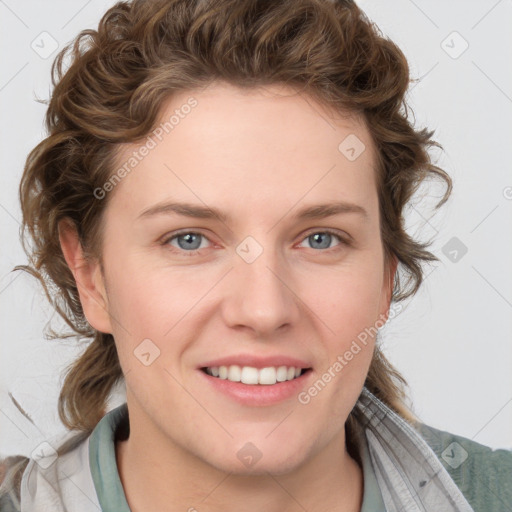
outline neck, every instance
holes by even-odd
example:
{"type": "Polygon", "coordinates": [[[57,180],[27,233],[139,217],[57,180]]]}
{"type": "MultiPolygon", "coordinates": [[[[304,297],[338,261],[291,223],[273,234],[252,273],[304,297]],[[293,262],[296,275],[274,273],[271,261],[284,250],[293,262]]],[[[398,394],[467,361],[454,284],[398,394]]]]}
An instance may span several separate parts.
{"type": "MultiPolygon", "coordinates": [[[[207,463],[176,444],[160,431],[154,431],[149,434],[146,429],[131,429],[129,439],[115,443],[118,471],[131,512],[181,510],[191,512],[225,512],[227,502],[230,509],[239,509],[249,512],[265,510],[271,512],[293,512],[297,511],[322,512],[328,511],[345,512],[359,512],[362,504],[363,488],[363,476],[361,468],[346,450],[345,428],[329,443],[300,465],[285,473],[275,474],[268,473],[253,475],[227,473],[207,463]]],[[[134,419],[131,413],[130,422],[139,425],[134,419]]]]}

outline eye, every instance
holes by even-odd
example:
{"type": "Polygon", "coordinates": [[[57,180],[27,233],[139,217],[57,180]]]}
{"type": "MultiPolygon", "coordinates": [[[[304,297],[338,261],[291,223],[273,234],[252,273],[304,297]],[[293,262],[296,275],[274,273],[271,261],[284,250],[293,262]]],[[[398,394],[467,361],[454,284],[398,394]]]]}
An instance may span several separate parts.
{"type": "Polygon", "coordinates": [[[198,253],[200,249],[204,248],[201,243],[201,240],[209,240],[203,234],[189,231],[190,232],[182,232],[174,235],[165,239],[162,243],[162,245],[169,245],[180,252],[185,252],[189,255],[194,255],[198,253]],[[171,242],[176,241],[177,246],[171,242]]]}
{"type": "Polygon", "coordinates": [[[350,245],[348,240],[342,237],[335,231],[326,229],[327,230],[312,232],[304,238],[304,241],[308,241],[312,246],[312,248],[316,250],[323,249],[331,249],[331,243],[335,238],[341,243],[337,245],[350,245]]]}
{"type": "MultiPolygon", "coordinates": [[[[163,246],[171,246],[173,252],[185,253],[189,256],[193,256],[197,254],[206,247],[202,242],[205,241],[210,242],[206,236],[200,233],[191,231],[176,233],[171,236],[166,238],[161,242],[163,246]]],[[[349,246],[351,242],[332,230],[326,229],[312,232],[304,238],[302,243],[307,241],[311,244],[313,249],[317,250],[324,249],[333,249],[331,244],[336,238],[339,242],[338,246],[349,246]]]]}

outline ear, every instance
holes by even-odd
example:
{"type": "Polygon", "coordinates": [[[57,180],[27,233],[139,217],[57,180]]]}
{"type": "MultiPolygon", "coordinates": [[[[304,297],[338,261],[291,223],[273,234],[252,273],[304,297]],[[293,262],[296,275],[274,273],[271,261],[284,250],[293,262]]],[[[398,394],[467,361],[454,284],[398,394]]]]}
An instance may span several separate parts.
{"type": "Polygon", "coordinates": [[[85,258],[75,225],[68,219],[64,219],[59,222],[58,230],[61,248],[65,259],[74,277],[85,316],[90,325],[97,330],[104,333],[112,333],[110,317],[108,310],[108,300],[106,292],[105,285],[99,261],[91,261],[85,258]]]}
{"type": "Polygon", "coordinates": [[[398,263],[398,259],[396,255],[393,255],[387,265],[384,271],[384,277],[382,293],[382,299],[380,315],[383,320],[387,321],[389,314],[389,312],[394,284],[395,276],[397,269],[398,263]]]}

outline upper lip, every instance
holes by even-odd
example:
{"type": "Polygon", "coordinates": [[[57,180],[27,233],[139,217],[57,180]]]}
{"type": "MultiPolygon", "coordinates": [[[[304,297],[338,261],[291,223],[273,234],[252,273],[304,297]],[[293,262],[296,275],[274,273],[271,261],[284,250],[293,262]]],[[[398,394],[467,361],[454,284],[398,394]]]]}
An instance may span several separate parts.
{"type": "Polygon", "coordinates": [[[212,367],[229,366],[234,365],[254,367],[259,369],[267,367],[277,367],[282,366],[304,368],[304,369],[312,367],[306,361],[293,357],[281,355],[269,356],[264,357],[247,354],[241,354],[237,355],[229,356],[205,362],[199,368],[212,367]]]}

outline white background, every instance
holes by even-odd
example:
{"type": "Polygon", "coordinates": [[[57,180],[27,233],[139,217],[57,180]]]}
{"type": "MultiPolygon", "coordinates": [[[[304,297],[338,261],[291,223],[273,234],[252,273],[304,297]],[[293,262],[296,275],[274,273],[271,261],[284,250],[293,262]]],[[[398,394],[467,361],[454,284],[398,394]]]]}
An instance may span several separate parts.
{"type": "MultiPolygon", "coordinates": [[[[411,232],[422,239],[436,238],[431,250],[441,260],[426,269],[428,276],[420,292],[400,315],[382,330],[385,352],[408,380],[415,410],[426,423],[493,447],[512,447],[512,154],[512,87],[511,0],[436,1],[416,0],[359,0],[359,4],[384,33],[401,47],[410,63],[412,77],[421,80],[412,87],[408,97],[418,126],[436,129],[434,138],[442,144],[445,152],[434,151],[435,162],[448,171],[455,183],[451,202],[432,218],[429,197],[416,202],[409,208],[408,225],[411,232]],[[442,249],[454,236],[467,247],[467,253],[453,263],[442,249]],[[467,50],[458,55],[467,42],[467,50]]],[[[78,352],[71,342],[44,340],[44,326],[53,315],[36,281],[23,272],[10,272],[15,265],[27,262],[19,241],[20,213],[17,190],[27,152],[42,139],[45,107],[34,98],[48,99],[50,89],[50,66],[56,51],[44,60],[30,45],[51,50],[51,38],[40,33],[47,32],[60,48],[84,28],[94,27],[102,14],[112,3],[102,0],[49,2],[1,0],[0,5],[0,89],[1,157],[0,220],[1,238],[0,283],[0,454],[29,453],[35,446],[59,432],[56,407],[62,371],[78,352]],[[35,426],[14,407],[9,392],[34,421],[35,426]]],[[[61,326],[54,315],[54,327],[61,326]]]]}

